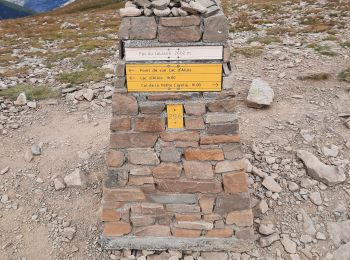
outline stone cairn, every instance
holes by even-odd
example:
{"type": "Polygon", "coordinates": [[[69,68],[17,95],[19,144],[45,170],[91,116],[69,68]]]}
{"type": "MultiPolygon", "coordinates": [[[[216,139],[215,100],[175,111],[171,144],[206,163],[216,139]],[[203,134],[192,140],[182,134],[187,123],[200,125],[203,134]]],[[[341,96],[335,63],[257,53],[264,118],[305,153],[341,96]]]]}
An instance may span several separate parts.
{"type": "Polygon", "coordinates": [[[253,233],[253,218],[245,169],[246,165],[241,154],[239,129],[230,62],[230,50],[227,43],[228,33],[228,20],[215,2],[210,0],[192,1],[191,2],[158,0],[151,2],[144,0],[127,1],[126,7],[120,11],[123,18],[119,29],[120,55],[116,70],[117,78],[115,92],[113,96],[110,146],[107,156],[108,172],[104,182],[102,209],[103,233],[100,241],[106,249],[147,249],[158,250],[171,249],[201,251],[229,250],[244,251],[252,247],[253,233]],[[181,106],[179,118],[170,117],[168,106],[176,104],[181,106]],[[214,89],[206,90],[211,82],[214,65],[219,67],[218,82],[213,83],[214,89]],[[192,73],[198,64],[209,72],[189,78],[185,72],[192,73]],[[172,129],[169,124],[175,120],[183,120],[183,127],[172,129]],[[221,50],[217,57],[211,52],[212,48],[221,50]],[[199,83],[180,82],[182,77],[199,83]],[[184,73],[172,74],[177,69],[184,69],[184,73]],[[202,48],[199,54],[197,48],[202,48]]]}

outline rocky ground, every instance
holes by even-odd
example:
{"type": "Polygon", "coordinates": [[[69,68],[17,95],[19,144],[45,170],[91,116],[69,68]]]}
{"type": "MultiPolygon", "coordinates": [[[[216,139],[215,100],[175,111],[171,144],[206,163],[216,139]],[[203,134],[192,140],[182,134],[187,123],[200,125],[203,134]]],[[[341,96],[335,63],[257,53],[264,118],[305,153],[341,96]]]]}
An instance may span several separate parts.
{"type": "Polygon", "coordinates": [[[241,254],[230,252],[202,253],[198,252],[104,251],[99,247],[99,202],[101,198],[101,182],[105,169],[104,157],[108,143],[110,113],[110,99],[113,88],[113,68],[117,58],[117,34],[119,19],[116,11],[112,10],[55,16],[42,16],[15,21],[1,21],[0,27],[0,59],[0,259],[198,259],[212,260],[229,259],[350,259],[350,207],[348,201],[350,194],[350,107],[350,9],[347,1],[267,1],[222,2],[231,20],[232,61],[238,100],[237,109],[240,115],[244,154],[249,162],[248,172],[255,214],[256,246],[252,251],[241,254]],[[246,99],[252,80],[259,77],[273,88],[275,96],[271,106],[260,109],[247,107],[246,99]],[[334,173],[335,179],[321,177],[324,171],[334,173]],[[18,96],[25,88],[27,92],[25,101],[23,95],[17,100],[18,96]],[[313,159],[306,151],[317,157],[313,159]],[[78,183],[78,188],[69,186],[78,183]]]}

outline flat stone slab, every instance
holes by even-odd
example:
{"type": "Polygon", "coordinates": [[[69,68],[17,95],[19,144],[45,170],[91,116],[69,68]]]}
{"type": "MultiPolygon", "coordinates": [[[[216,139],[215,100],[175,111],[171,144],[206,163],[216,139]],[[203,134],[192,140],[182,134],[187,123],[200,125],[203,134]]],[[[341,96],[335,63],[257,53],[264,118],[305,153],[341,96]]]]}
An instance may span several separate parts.
{"type": "Polygon", "coordinates": [[[181,237],[177,238],[171,237],[120,237],[110,238],[100,237],[100,242],[103,248],[109,250],[131,249],[144,250],[165,250],[172,249],[176,250],[203,251],[222,251],[241,252],[245,252],[253,249],[254,245],[253,240],[240,240],[236,238],[187,238],[181,237]]]}

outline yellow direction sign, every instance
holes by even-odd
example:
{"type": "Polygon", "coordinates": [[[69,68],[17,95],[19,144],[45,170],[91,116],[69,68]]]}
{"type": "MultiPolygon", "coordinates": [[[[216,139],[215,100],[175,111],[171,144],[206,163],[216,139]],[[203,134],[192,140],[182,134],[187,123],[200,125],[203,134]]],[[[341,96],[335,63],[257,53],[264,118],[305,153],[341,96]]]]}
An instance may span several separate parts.
{"type": "Polygon", "coordinates": [[[184,123],[183,122],[183,106],[180,104],[175,104],[171,105],[167,105],[168,126],[168,128],[173,129],[183,128],[184,123]]]}
{"type": "Polygon", "coordinates": [[[198,91],[221,91],[222,79],[222,64],[126,64],[126,69],[127,87],[129,92],[164,92],[173,91],[171,92],[189,91],[193,92],[198,91]]]}

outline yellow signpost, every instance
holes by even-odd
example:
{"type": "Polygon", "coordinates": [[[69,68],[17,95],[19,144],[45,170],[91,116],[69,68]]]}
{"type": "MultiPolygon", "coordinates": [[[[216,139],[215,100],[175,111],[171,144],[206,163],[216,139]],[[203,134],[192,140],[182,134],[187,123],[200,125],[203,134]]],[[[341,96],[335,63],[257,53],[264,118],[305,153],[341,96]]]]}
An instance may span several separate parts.
{"type": "Polygon", "coordinates": [[[222,81],[222,64],[126,64],[126,71],[127,87],[129,92],[172,92],[181,91],[185,92],[192,91],[221,91],[222,81]]]}
{"type": "Polygon", "coordinates": [[[172,105],[167,105],[168,124],[168,128],[171,129],[176,129],[183,128],[184,125],[183,120],[183,106],[180,104],[170,104],[172,105]]]}

